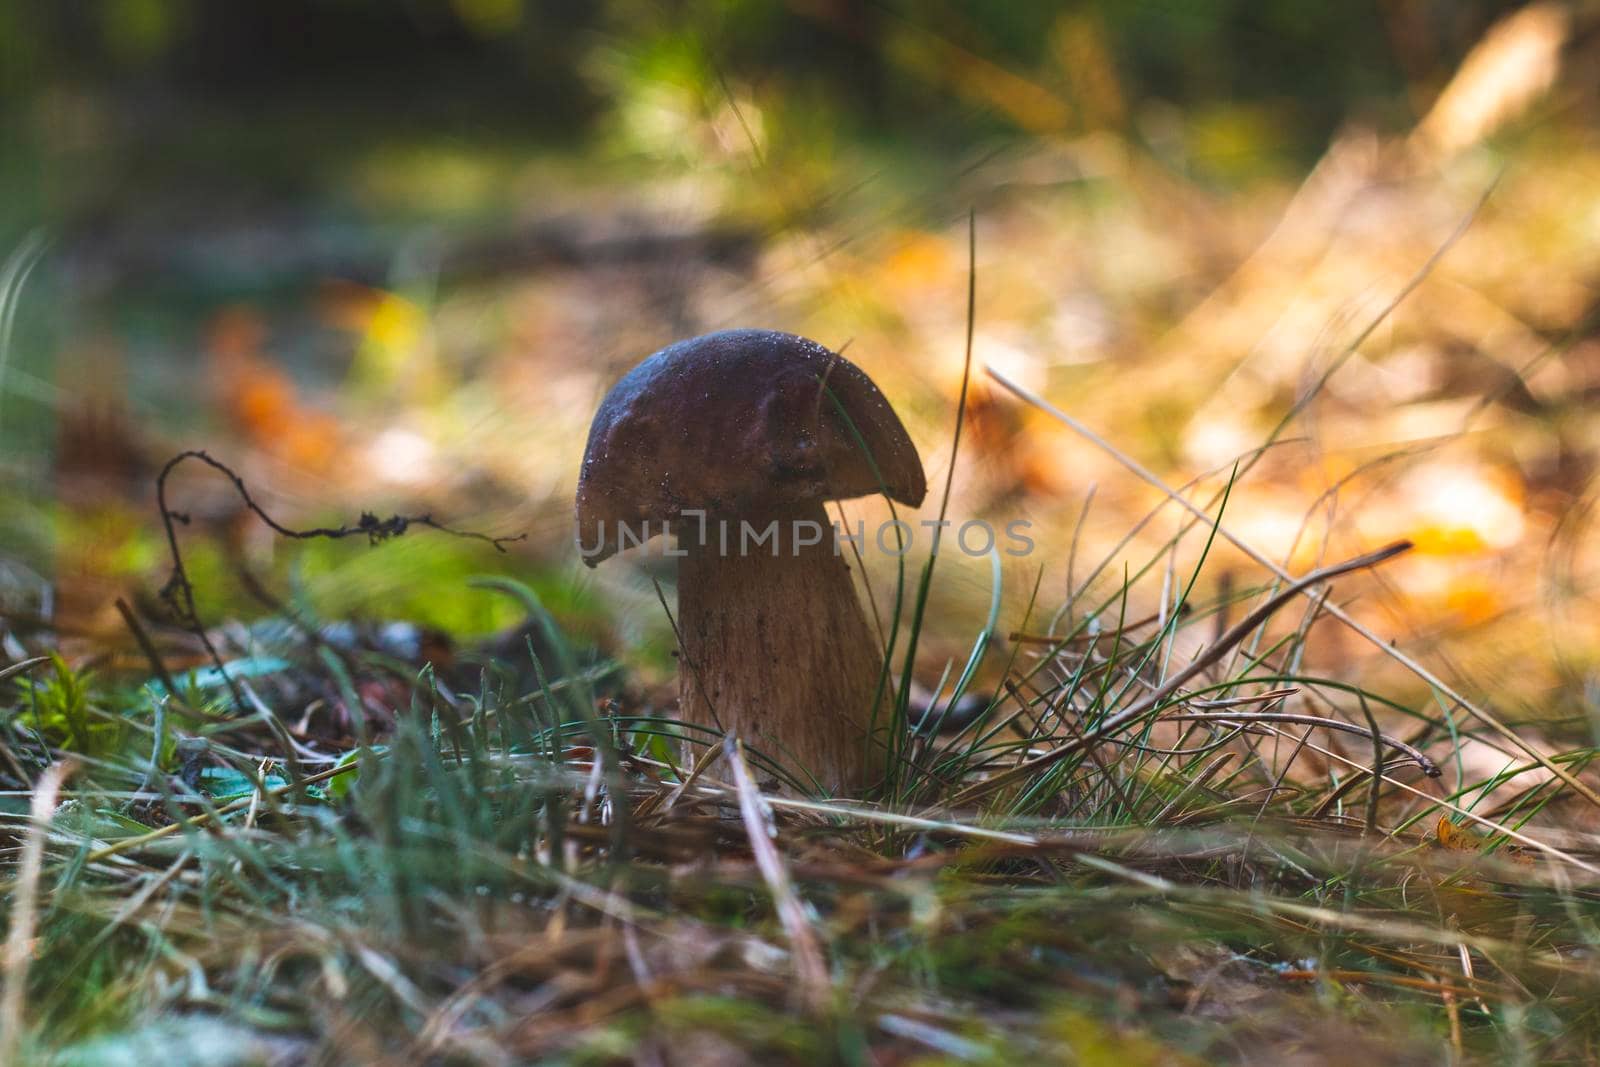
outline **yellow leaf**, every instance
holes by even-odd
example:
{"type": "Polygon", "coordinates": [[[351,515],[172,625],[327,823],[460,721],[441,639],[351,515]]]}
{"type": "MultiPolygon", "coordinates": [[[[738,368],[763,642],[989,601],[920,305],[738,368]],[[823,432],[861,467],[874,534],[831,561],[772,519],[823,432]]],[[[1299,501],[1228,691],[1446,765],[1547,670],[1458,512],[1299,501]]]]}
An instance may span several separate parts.
{"type": "Polygon", "coordinates": [[[1439,819],[1436,829],[1436,835],[1439,845],[1445,848],[1456,851],[1477,852],[1481,847],[1481,841],[1470,832],[1450,822],[1447,816],[1439,819]]]}

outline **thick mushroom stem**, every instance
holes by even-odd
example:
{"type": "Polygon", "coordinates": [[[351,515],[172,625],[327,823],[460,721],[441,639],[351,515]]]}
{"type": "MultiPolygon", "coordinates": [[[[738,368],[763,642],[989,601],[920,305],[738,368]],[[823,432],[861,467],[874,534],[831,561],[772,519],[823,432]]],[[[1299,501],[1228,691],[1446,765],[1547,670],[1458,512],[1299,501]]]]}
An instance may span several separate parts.
{"type": "Polygon", "coordinates": [[[832,792],[859,791],[873,779],[880,760],[869,755],[868,737],[882,662],[880,640],[862,612],[847,564],[835,551],[834,531],[820,502],[732,519],[706,521],[704,543],[699,543],[700,530],[692,523],[679,530],[679,627],[685,661],[680,664],[680,713],[685,720],[732,733],[779,762],[802,783],[816,782],[832,792]],[[777,555],[772,542],[752,543],[772,523],[777,522],[777,555]]]}

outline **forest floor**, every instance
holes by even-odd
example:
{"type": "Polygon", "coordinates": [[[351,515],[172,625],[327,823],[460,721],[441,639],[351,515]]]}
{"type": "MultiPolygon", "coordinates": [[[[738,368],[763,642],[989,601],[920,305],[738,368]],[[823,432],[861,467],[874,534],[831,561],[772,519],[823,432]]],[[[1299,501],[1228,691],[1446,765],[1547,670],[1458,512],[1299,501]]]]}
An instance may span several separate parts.
{"type": "MultiPolygon", "coordinates": [[[[7,882],[0,1064],[954,1063],[1578,1063],[1600,1058],[1600,876],[1595,498],[1600,137],[1557,119],[1501,136],[1438,113],[1405,136],[1344,129],[1313,171],[1224,186],[1102,134],[1018,142],[940,167],[844,147],[824,166],[783,168],[735,135],[688,144],[677,167],[648,175],[449,141],[408,160],[377,152],[342,177],[355,209],[186,211],[187,193],[48,242],[23,240],[0,269],[0,369],[10,450],[0,533],[0,874],[7,882]],[[572,495],[588,421],[606,388],[642,356],[673,339],[736,324],[790,329],[843,349],[883,387],[921,451],[933,493],[909,518],[1031,522],[1030,559],[943,548],[859,568],[890,651],[894,741],[867,796],[818,797],[784,779],[771,757],[676,724],[670,561],[644,552],[587,571],[572,548],[572,495]],[[420,516],[503,543],[412,525],[369,539],[362,512],[420,516]],[[935,737],[912,729],[930,704],[975,712],[935,737]],[[203,446],[227,471],[186,459],[156,488],[169,459],[203,446]],[[285,538],[284,529],[351,523],[342,537],[285,538]]],[[[888,516],[868,499],[847,505],[849,519],[888,516]]]]}

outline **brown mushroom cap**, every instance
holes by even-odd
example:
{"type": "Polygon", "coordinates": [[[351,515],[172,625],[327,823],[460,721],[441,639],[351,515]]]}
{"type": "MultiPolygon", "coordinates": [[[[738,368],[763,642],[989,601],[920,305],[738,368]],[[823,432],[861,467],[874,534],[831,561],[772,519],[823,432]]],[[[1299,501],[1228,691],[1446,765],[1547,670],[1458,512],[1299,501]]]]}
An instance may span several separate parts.
{"type": "Polygon", "coordinates": [[[774,331],[739,328],[675,343],[644,360],[611,389],[592,422],[577,491],[578,536],[590,567],[617,552],[619,524],[641,538],[691,510],[722,517],[756,514],[787,506],[881,493],[909,506],[920,505],[927,489],[919,455],[895,412],[869,377],[845,358],[806,338],[774,331]]]}

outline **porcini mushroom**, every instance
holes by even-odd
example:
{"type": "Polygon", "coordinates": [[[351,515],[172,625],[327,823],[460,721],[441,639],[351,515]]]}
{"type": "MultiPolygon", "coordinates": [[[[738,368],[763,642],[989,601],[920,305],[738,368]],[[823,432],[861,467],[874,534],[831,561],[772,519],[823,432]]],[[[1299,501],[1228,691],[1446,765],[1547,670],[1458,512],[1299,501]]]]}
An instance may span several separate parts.
{"type": "Polygon", "coordinates": [[[817,343],[785,332],[745,329],[715,333],[670,345],[638,365],[612,388],[593,417],[576,498],[579,548],[589,567],[668,528],[678,536],[679,713],[685,721],[729,731],[776,759],[802,782],[812,778],[832,791],[856,790],[872,776],[868,737],[883,659],[878,636],[864,615],[824,502],[882,493],[905,505],[919,506],[927,490],[920,459],[900,420],[871,379],[851,362],[817,343]]]}

